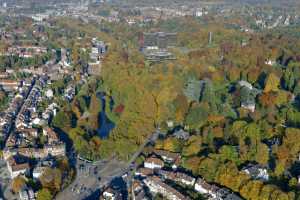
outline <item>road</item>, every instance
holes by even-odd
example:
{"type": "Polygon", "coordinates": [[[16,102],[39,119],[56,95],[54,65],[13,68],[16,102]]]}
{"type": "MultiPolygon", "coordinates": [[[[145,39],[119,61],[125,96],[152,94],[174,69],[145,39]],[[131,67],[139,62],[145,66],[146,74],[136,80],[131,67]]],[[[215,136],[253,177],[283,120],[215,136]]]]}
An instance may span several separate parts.
{"type": "MultiPolygon", "coordinates": [[[[114,159],[109,161],[99,161],[95,163],[90,163],[77,159],[76,169],[77,171],[77,175],[74,181],[65,189],[56,196],[56,200],[64,200],[66,199],[81,200],[86,198],[90,195],[98,190],[109,186],[112,180],[125,174],[132,175],[129,173],[137,167],[132,165],[137,158],[142,152],[147,145],[151,142],[155,142],[158,138],[158,136],[162,133],[157,130],[145,140],[145,142],[139,146],[138,150],[134,153],[127,163],[120,162],[114,159]]],[[[127,182],[129,188],[132,183],[127,182]]],[[[128,178],[129,181],[132,178],[128,178]]]]}

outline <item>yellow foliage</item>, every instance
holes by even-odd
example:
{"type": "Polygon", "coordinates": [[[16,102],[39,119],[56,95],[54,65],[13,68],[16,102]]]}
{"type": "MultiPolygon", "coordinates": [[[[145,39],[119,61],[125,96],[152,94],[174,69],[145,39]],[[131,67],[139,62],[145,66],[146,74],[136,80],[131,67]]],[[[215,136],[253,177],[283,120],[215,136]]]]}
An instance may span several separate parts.
{"type": "Polygon", "coordinates": [[[265,93],[272,92],[277,92],[279,90],[280,78],[278,78],[278,76],[276,74],[272,73],[270,73],[266,80],[265,85],[264,91],[265,93]]]}

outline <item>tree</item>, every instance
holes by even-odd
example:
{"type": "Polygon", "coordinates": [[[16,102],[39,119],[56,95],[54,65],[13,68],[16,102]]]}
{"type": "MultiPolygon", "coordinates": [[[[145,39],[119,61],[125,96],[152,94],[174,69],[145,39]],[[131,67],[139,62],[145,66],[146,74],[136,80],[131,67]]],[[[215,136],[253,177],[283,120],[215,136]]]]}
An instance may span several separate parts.
{"type": "Polygon", "coordinates": [[[249,181],[245,184],[242,187],[240,191],[241,196],[247,199],[254,200],[259,198],[260,197],[260,193],[263,186],[263,183],[261,181],[257,181],[255,180],[253,181],[249,181]]]}
{"type": "Polygon", "coordinates": [[[180,122],[184,121],[185,116],[188,111],[189,106],[187,98],[183,94],[179,94],[173,102],[173,104],[175,108],[175,120],[180,123],[180,122]]]}
{"type": "Polygon", "coordinates": [[[283,90],[279,90],[277,93],[276,99],[275,102],[277,106],[286,105],[289,101],[290,100],[292,95],[288,92],[283,90]]]}
{"type": "Polygon", "coordinates": [[[72,124],[70,116],[66,112],[62,110],[61,112],[60,110],[54,118],[52,122],[54,127],[59,128],[63,130],[69,130],[67,129],[71,128],[72,124]]]}
{"type": "Polygon", "coordinates": [[[226,161],[231,161],[237,164],[239,163],[239,158],[237,150],[233,146],[225,145],[221,147],[219,151],[220,156],[221,160],[226,161]]]}
{"type": "Polygon", "coordinates": [[[163,144],[165,150],[173,152],[180,152],[182,147],[181,141],[175,138],[171,137],[167,138],[164,142],[164,146],[163,144]]]}
{"type": "Polygon", "coordinates": [[[37,194],[37,200],[51,200],[53,199],[53,195],[51,193],[47,188],[42,188],[44,189],[39,190],[37,194]]]}
{"type": "Polygon", "coordinates": [[[184,156],[188,156],[195,155],[199,152],[200,152],[202,143],[202,138],[199,136],[194,136],[194,135],[189,138],[189,139],[185,144],[183,148],[182,153],[184,156]]]}
{"type": "Polygon", "coordinates": [[[208,181],[215,181],[215,179],[217,176],[218,169],[220,165],[220,163],[216,160],[212,158],[209,157],[202,159],[198,166],[198,173],[202,176],[208,181]]]}
{"type": "Polygon", "coordinates": [[[26,182],[24,178],[20,176],[17,177],[12,180],[12,190],[16,193],[18,193],[25,185],[26,187],[26,182]]]}
{"type": "Polygon", "coordinates": [[[272,73],[270,73],[267,78],[265,82],[265,86],[264,91],[266,93],[273,91],[273,92],[277,92],[279,90],[280,80],[276,74],[272,73]]]}
{"type": "Polygon", "coordinates": [[[205,124],[208,116],[208,110],[204,103],[199,105],[196,105],[190,108],[188,114],[187,114],[185,122],[190,128],[195,129],[199,128],[200,127],[205,124]]]}
{"type": "Polygon", "coordinates": [[[62,175],[60,170],[59,169],[55,169],[47,168],[46,169],[40,178],[41,183],[43,187],[48,189],[54,193],[59,191],[61,187],[62,179],[62,175]]]}
{"type": "Polygon", "coordinates": [[[256,160],[255,158],[255,160],[262,165],[267,165],[269,160],[269,151],[268,146],[260,142],[259,143],[257,146],[256,160]]]}
{"type": "Polygon", "coordinates": [[[239,68],[235,67],[230,67],[227,73],[228,73],[228,77],[231,82],[234,82],[240,79],[240,74],[241,72],[239,68]]]}
{"type": "Polygon", "coordinates": [[[89,110],[90,114],[88,118],[89,126],[92,130],[97,130],[99,127],[99,114],[101,111],[102,106],[101,101],[96,95],[97,94],[93,94],[91,97],[91,101],[90,103],[89,110]]]}
{"type": "Polygon", "coordinates": [[[220,184],[225,186],[231,189],[236,192],[239,192],[239,188],[247,182],[248,182],[250,178],[247,174],[239,172],[236,165],[234,163],[230,162],[220,166],[220,168],[218,171],[218,175],[217,180],[220,184]],[[234,179],[231,177],[235,177],[234,179]]]}
{"type": "Polygon", "coordinates": [[[76,65],[79,63],[79,50],[77,45],[74,45],[72,49],[72,55],[71,53],[72,62],[75,66],[76,65]]]}
{"type": "Polygon", "coordinates": [[[191,156],[193,157],[190,157],[184,160],[183,165],[186,169],[188,169],[192,171],[194,175],[198,175],[198,171],[200,162],[201,162],[201,158],[200,158],[196,156],[191,156]]]}

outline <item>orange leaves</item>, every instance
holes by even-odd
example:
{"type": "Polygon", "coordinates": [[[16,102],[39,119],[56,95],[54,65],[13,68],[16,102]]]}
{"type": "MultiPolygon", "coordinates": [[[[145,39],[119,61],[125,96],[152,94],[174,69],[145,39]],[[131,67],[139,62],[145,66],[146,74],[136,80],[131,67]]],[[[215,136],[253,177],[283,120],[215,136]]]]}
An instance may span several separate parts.
{"type": "Polygon", "coordinates": [[[263,93],[263,94],[259,96],[259,100],[262,106],[267,107],[269,107],[273,105],[274,106],[276,98],[276,94],[271,92],[267,92],[269,93],[263,93]]]}
{"type": "Polygon", "coordinates": [[[207,120],[208,120],[209,123],[216,123],[223,122],[225,119],[225,117],[221,115],[209,115],[207,120]]]}

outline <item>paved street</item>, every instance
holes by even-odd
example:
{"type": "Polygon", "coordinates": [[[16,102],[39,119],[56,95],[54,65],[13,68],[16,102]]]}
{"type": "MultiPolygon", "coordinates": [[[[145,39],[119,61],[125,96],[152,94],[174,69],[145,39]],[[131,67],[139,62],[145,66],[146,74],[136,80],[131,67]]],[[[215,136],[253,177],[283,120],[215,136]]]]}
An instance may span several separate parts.
{"type": "MultiPolygon", "coordinates": [[[[162,133],[156,130],[153,134],[148,137],[145,141],[132,156],[127,163],[124,163],[116,160],[106,161],[100,161],[96,163],[91,163],[78,159],[76,165],[77,175],[75,181],[69,186],[61,192],[56,196],[56,200],[64,200],[68,199],[77,200],[82,200],[86,198],[98,190],[109,185],[112,180],[125,174],[131,175],[129,172],[137,166],[132,165],[136,159],[147,145],[151,142],[155,142],[158,138],[158,136],[162,133]]],[[[128,184],[131,184],[129,179],[128,184]]]]}
{"type": "Polygon", "coordinates": [[[6,164],[4,160],[0,160],[0,192],[2,192],[3,194],[0,193],[0,197],[4,197],[4,199],[11,200],[17,199],[17,195],[12,194],[9,187],[11,183],[9,172],[8,172],[6,164]]]}
{"type": "MultiPolygon", "coordinates": [[[[9,176],[5,162],[2,160],[0,160],[0,191],[1,192],[5,193],[4,192],[8,186],[9,184],[9,176]]],[[[0,194],[0,197],[2,197],[5,195],[1,193],[0,194]]]]}

